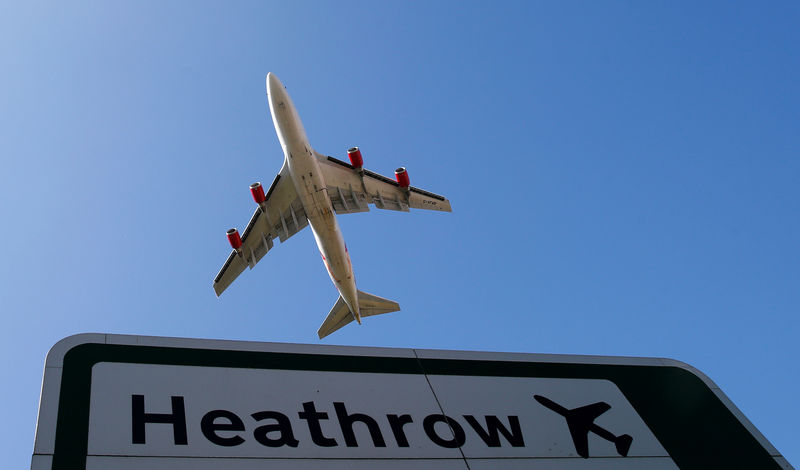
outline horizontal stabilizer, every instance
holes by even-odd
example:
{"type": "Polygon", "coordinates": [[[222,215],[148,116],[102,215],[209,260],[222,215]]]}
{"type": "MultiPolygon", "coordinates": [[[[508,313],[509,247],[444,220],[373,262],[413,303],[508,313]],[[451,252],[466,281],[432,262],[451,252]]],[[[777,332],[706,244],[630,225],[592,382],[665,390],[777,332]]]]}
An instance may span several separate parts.
{"type": "MultiPolygon", "coordinates": [[[[350,310],[344,299],[340,296],[318,331],[318,336],[321,339],[346,325],[354,320],[355,316],[350,310]]],[[[400,311],[399,303],[361,291],[358,291],[358,300],[360,313],[360,317],[372,316],[396,311],[400,311]]]]}
{"type": "Polygon", "coordinates": [[[328,315],[318,331],[318,336],[321,339],[344,326],[352,321],[354,317],[343,298],[339,296],[338,300],[330,311],[328,315]]]}
{"type": "Polygon", "coordinates": [[[358,300],[361,317],[371,316],[398,311],[400,310],[400,305],[396,302],[361,291],[358,291],[358,300]]]}

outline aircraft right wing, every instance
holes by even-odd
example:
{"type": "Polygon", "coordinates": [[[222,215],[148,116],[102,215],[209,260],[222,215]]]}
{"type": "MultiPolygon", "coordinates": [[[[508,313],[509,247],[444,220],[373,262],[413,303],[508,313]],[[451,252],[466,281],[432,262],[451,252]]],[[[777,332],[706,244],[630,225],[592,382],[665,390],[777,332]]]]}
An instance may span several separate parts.
{"type": "Polygon", "coordinates": [[[255,265],[273,246],[273,239],[278,238],[283,242],[306,226],[308,222],[302,203],[298,196],[287,167],[285,163],[266,194],[266,200],[256,210],[241,237],[242,245],[240,249],[232,251],[216,277],[213,286],[218,297],[247,267],[252,269],[255,265]]]}
{"type": "Polygon", "coordinates": [[[411,186],[406,189],[400,187],[397,181],[366,169],[356,169],[350,164],[332,157],[317,154],[334,210],[337,214],[369,211],[369,203],[378,208],[408,212],[410,208],[452,212],[450,202],[445,197],[411,186]]]}

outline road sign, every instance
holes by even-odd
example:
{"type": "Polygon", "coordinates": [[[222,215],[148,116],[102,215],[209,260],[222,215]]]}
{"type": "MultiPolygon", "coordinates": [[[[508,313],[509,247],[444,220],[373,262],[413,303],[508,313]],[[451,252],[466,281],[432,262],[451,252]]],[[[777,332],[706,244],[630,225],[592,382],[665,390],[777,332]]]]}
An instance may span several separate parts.
{"type": "Polygon", "coordinates": [[[262,469],[321,469],[414,468],[459,469],[586,468],[792,468],[707,377],[685,364],[668,359],[492,353],[243,342],[90,334],[65,338],[51,349],[46,361],[32,469],[262,469]]]}

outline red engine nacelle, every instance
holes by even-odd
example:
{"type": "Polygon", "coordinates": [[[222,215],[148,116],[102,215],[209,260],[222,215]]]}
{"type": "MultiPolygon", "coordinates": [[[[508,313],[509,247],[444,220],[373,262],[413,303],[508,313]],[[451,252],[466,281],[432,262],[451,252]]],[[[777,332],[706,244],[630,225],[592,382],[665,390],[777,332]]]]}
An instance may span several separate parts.
{"type": "Polygon", "coordinates": [[[396,179],[398,184],[401,188],[408,188],[410,184],[408,173],[405,167],[400,167],[395,170],[396,179]]]}
{"type": "Polygon", "coordinates": [[[363,161],[361,153],[358,147],[352,147],[347,151],[351,164],[354,168],[359,169],[363,167],[363,161]]]}
{"type": "Polygon", "coordinates": [[[242,241],[239,232],[235,227],[227,231],[227,237],[231,245],[234,250],[239,251],[242,245],[242,241]]]}
{"type": "Polygon", "coordinates": [[[266,198],[263,187],[260,182],[256,182],[250,185],[250,190],[253,197],[256,203],[261,204],[265,202],[266,198]]]}

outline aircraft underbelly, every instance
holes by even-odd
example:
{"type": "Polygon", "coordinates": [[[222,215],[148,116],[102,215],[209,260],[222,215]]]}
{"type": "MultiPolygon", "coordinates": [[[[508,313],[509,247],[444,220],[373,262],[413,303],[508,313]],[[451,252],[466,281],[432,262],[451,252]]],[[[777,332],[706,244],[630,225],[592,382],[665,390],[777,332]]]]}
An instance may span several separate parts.
{"type": "Polygon", "coordinates": [[[329,197],[323,176],[308,144],[304,143],[293,146],[290,154],[289,165],[297,192],[302,202],[317,244],[332,281],[348,305],[353,309],[357,310],[357,292],[350,259],[329,197]]]}

